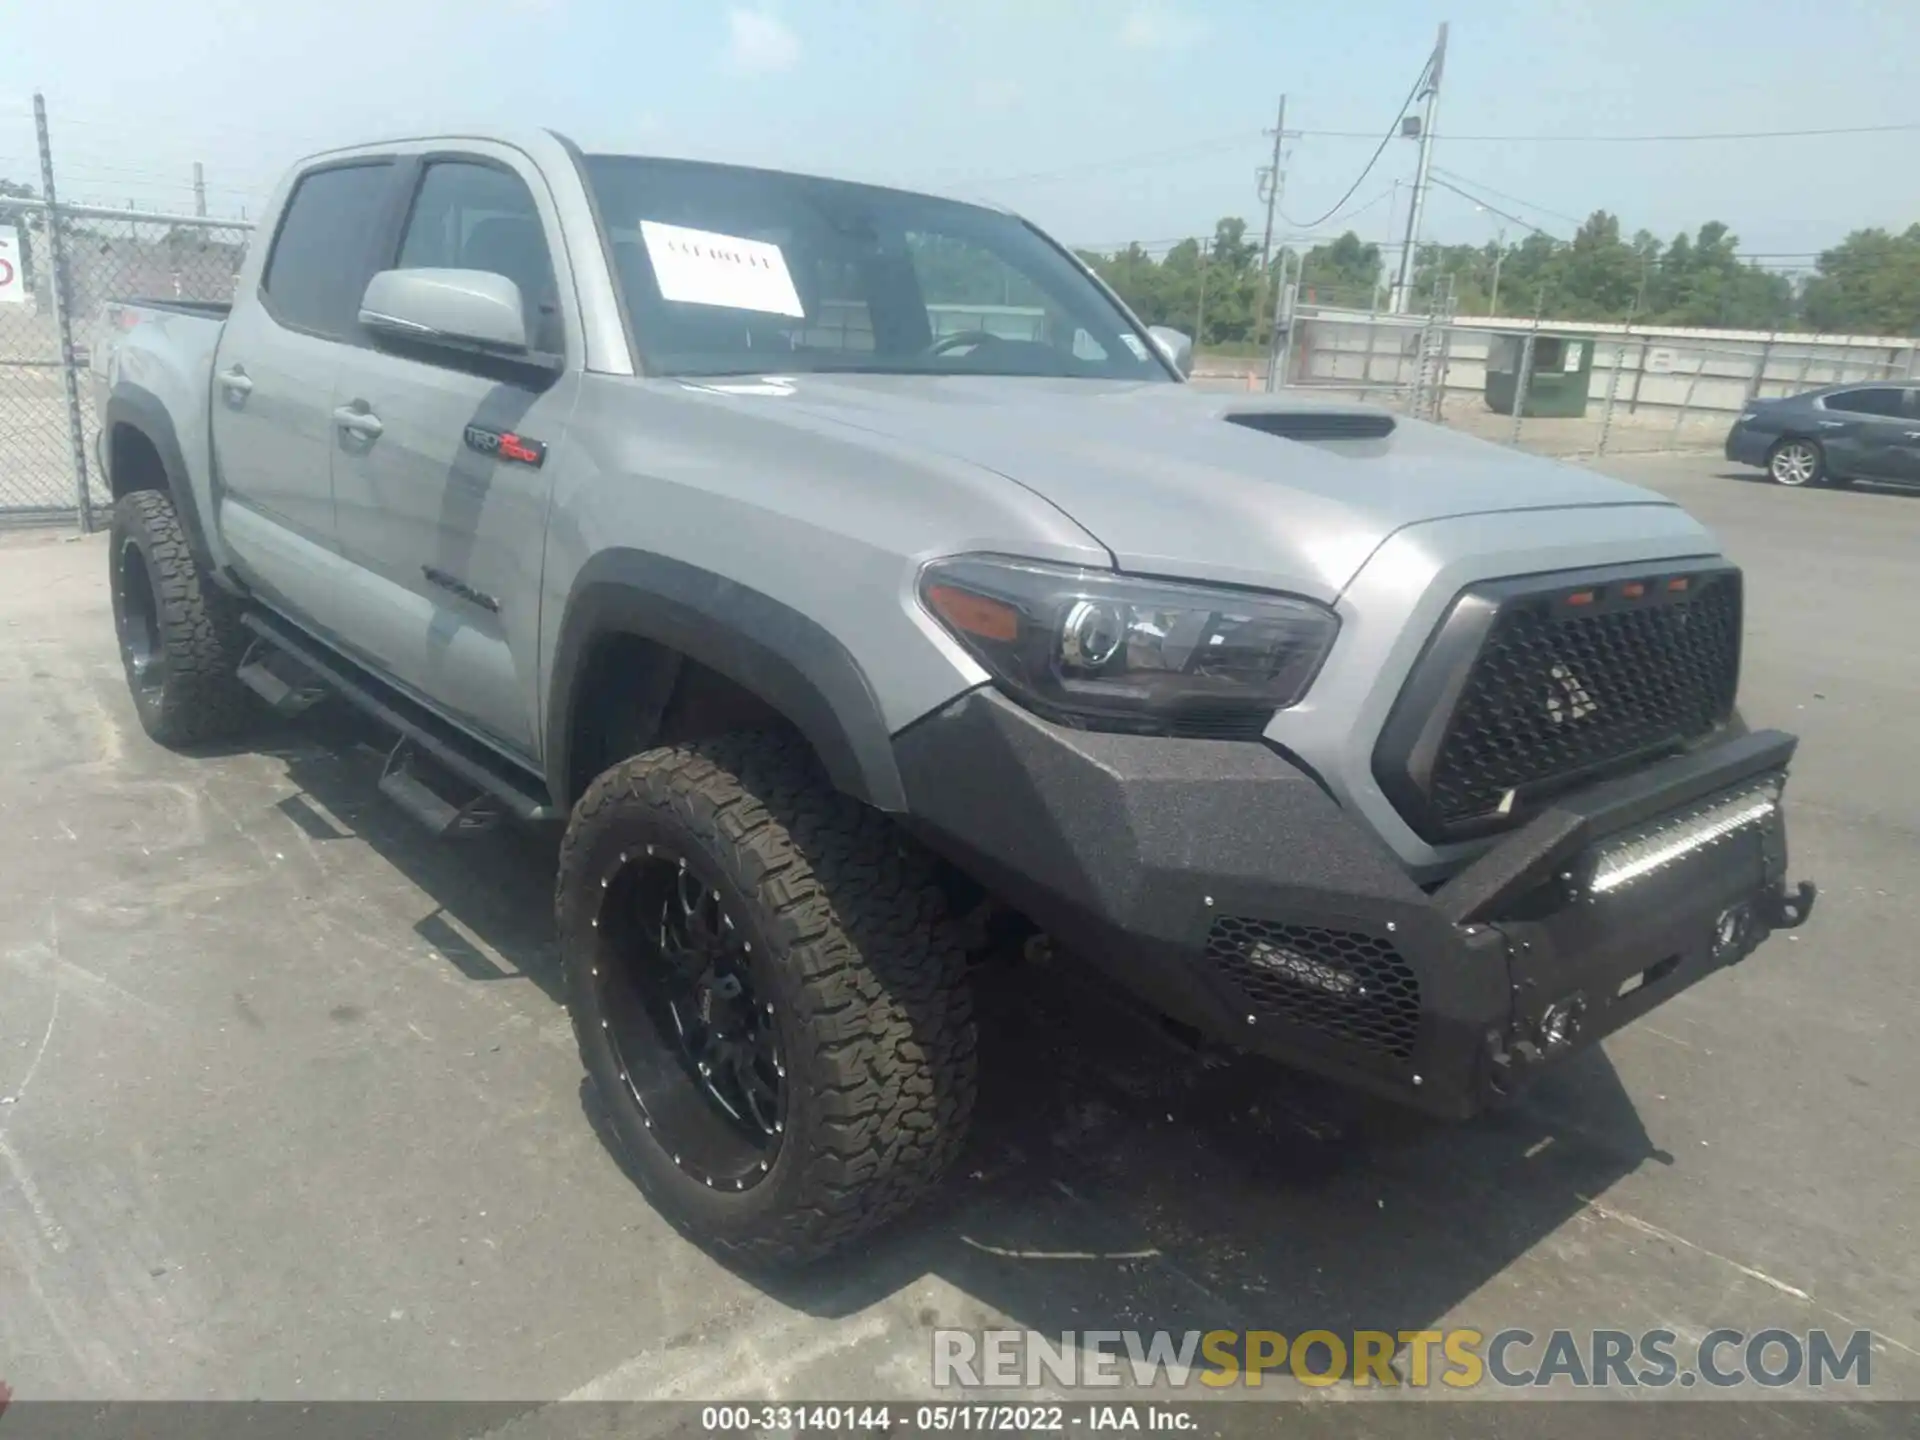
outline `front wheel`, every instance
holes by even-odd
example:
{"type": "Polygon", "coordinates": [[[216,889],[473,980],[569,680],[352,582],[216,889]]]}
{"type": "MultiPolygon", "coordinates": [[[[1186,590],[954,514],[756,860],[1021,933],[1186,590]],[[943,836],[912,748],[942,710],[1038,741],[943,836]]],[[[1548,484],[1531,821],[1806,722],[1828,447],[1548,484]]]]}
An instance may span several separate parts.
{"type": "Polygon", "coordinates": [[[641,1184],[662,1213],[701,1242],[753,1264],[790,1265],[813,1259],[902,1214],[938,1182],[961,1147],[975,1094],[974,1028],[961,948],[925,859],[884,817],[832,790],[797,737],[739,735],[642,753],[598,777],[576,807],[563,844],[556,899],[569,1008],[584,1062],[641,1184]]]}
{"type": "Polygon", "coordinates": [[[1768,458],[1768,473],[1776,483],[1795,488],[1812,486],[1821,483],[1825,468],[1823,451],[1816,441],[1794,438],[1781,441],[1771,451],[1768,458]]]}

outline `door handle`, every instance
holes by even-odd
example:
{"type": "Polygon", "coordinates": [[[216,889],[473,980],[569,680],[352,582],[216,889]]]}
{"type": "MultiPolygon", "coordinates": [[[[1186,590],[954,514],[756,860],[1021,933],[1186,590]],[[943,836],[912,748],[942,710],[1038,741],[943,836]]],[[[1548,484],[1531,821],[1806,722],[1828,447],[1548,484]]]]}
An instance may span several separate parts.
{"type": "Polygon", "coordinates": [[[250,393],[253,388],[253,382],[237,364],[219,375],[218,379],[222,388],[234,395],[244,397],[250,393]]]}
{"type": "Polygon", "coordinates": [[[1844,428],[1846,422],[1832,421],[1818,421],[1819,428],[1830,429],[1844,428]]]}
{"type": "Polygon", "coordinates": [[[337,407],[333,412],[333,418],[340,428],[366,439],[371,440],[380,436],[384,429],[382,422],[369,410],[351,405],[337,407]]]}
{"type": "Polygon", "coordinates": [[[1904,433],[1904,438],[1910,440],[1920,440],[1920,430],[1909,430],[1904,433]]]}

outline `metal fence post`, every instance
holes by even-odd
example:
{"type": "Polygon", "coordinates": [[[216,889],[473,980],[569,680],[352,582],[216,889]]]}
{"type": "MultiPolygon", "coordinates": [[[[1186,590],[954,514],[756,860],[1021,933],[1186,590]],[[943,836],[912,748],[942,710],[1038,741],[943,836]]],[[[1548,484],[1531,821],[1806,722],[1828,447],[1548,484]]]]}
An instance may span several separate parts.
{"type": "Polygon", "coordinates": [[[1518,447],[1522,434],[1522,429],[1539,324],[1537,317],[1533,329],[1527,333],[1522,345],[1516,382],[1510,443],[1518,447]]]}
{"type": "Polygon", "coordinates": [[[1451,305],[1442,329],[1436,379],[1432,398],[1430,418],[1436,423],[1445,423],[1445,409],[1450,371],[1452,345],[1454,330],[1451,305]]]}
{"type": "Polygon", "coordinates": [[[1285,279],[1285,268],[1283,260],[1280,284],[1277,288],[1273,343],[1270,348],[1265,387],[1266,393],[1273,393],[1286,383],[1286,370],[1291,358],[1294,325],[1297,317],[1297,295],[1299,284],[1297,277],[1290,282],[1285,279]]]}
{"type": "Polygon", "coordinates": [[[1616,344],[1614,362],[1608,388],[1596,450],[1598,456],[1606,455],[1613,420],[1627,345],[1625,336],[1616,344]]]}
{"type": "Polygon", "coordinates": [[[1763,343],[1756,366],[1745,397],[1746,404],[1750,405],[1759,398],[1759,393],[1764,383],[1766,372],[1777,334],[1770,334],[1763,343]]]}
{"type": "Polygon", "coordinates": [[[1706,367],[1706,357],[1703,355],[1691,376],[1680,407],[1676,416],[1669,443],[1671,448],[1678,448],[1679,436],[1693,402],[1698,383],[1706,367]]]}
{"type": "Polygon", "coordinates": [[[68,416],[78,522],[81,533],[90,533],[93,527],[84,437],[84,425],[73,342],[70,308],[70,283],[61,212],[57,200],[44,95],[36,93],[33,102],[43,193],[46,204],[50,292],[52,300],[68,416]]]}

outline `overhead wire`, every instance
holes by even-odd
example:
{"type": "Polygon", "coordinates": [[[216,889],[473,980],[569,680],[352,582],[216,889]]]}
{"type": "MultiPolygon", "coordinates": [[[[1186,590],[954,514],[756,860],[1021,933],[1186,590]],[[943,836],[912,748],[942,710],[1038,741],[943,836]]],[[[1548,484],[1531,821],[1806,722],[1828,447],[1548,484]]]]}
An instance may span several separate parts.
{"type": "MultiPolygon", "coordinates": [[[[1311,230],[1340,211],[1375,167],[1389,144],[1399,131],[1402,121],[1416,98],[1427,83],[1433,71],[1434,56],[1430,54],[1414,84],[1366,164],[1340,199],[1321,216],[1311,221],[1300,221],[1279,211],[1281,218],[1300,229],[1311,230]]],[[[1273,183],[1279,183],[1277,174],[1273,183]]]]}

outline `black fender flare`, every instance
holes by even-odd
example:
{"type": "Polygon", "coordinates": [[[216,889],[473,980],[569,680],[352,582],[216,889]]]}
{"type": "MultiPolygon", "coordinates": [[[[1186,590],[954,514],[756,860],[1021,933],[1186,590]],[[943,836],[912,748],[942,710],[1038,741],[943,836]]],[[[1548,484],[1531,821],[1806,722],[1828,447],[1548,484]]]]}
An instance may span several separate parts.
{"type": "Polygon", "coordinates": [[[592,556],[571,585],[551,667],[545,733],[550,794],[564,807],[572,804],[571,753],[576,706],[585,665],[597,639],[623,633],[660,644],[717,672],[782,713],[811,744],[837,789],[883,811],[904,812],[907,802],[878,700],[858,662],[828,630],[783,602],[723,576],[653,552],[618,547],[592,556]]]}
{"type": "Polygon", "coordinates": [[[187,535],[189,545],[202,574],[216,574],[201,517],[198,511],[183,453],[172,421],[161,399],[142,387],[123,380],[114,385],[108,400],[101,433],[100,457],[111,492],[114,483],[111,471],[115,432],[122,424],[142,435],[153,447],[160,460],[166,486],[187,535]]]}

